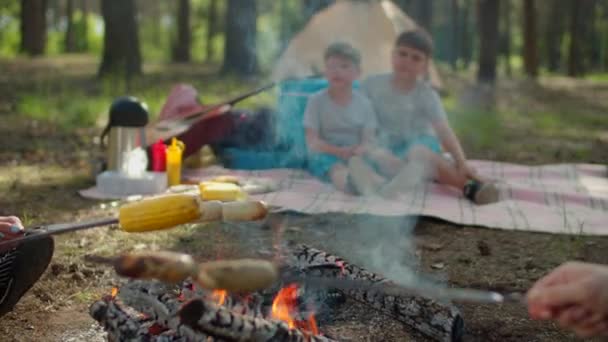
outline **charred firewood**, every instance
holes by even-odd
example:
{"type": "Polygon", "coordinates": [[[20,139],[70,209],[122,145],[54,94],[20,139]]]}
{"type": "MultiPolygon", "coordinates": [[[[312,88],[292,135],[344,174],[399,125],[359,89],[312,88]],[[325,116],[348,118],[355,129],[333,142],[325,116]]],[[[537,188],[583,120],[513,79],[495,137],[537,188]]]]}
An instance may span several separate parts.
{"type": "MultiPolygon", "coordinates": [[[[342,290],[349,296],[356,300],[369,305],[408,325],[421,333],[439,341],[461,341],[464,330],[464,323],[459,311],[454,305],[437,301],[419,296],[413,296],[401,295],[397,296],[384,293],[380,290],[383,286],[377,286],[373,291],[367,288],[342,290]]],[[[349,263],[340,257],[303,245],[292,246],[292,252],[298,267],[301,271],[307,274],[325,277],[338,277],[357,280],[364,280],[374,284],[381,285],[385,284],[394,287],[398,285],[381,276],[349,263]]]]}
{"type": "Polygon", "coordinates": [[[229,340],[244,341],[269,341],[308,342],[330,342],[335,340],[319,335],[310,335],[296,329],[290,329],[287,324],[283,322],[252,317],[235,313],[227,309],[205,301],[201,299],[193,299],[182,307],[179,312],[181,323],[190,327],[195,331],[215,336],[229,340]]]}
{"type": "Polygon", "coordinates": [[[175,342],[202,341],[208,342],[221,340],[213,339],[199,332],[195,332],[187,326],[180,326],[178,331],[168,329],[159,325],[152,319],[136,312],[123,304],[118,300],[113,298],[108,297],[92,304],[89,310],[92,317],[102,325],[107,333],[108,341],[112,342],[125,341],[175,342]]]}

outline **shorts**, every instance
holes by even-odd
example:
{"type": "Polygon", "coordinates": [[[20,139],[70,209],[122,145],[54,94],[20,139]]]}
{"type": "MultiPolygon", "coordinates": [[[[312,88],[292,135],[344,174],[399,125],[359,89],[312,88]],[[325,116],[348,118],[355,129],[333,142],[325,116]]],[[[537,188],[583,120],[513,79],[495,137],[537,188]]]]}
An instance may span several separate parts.
{"type": "Polygon", "coordinates": [[[438,154],[442,153],[441,145],[439,141],[435,136],[429,135],[421,135],[419,136],[408,140],[400,144],[393,145],[387,147],[389,151],[399,158],[404,159],[407,155],[413,146],[420,145],[424,146],[434,152],[438,154]]]}
{"type": "Polygon", "coordinates": [[[307,169],[311,174],[320,179],[324,181],[329,182],[330,181],[329,172],[335,164],[343,162],[342,160],[336,156],[330,154],[322,153],[309,153],[307,163],[307,169]]]}

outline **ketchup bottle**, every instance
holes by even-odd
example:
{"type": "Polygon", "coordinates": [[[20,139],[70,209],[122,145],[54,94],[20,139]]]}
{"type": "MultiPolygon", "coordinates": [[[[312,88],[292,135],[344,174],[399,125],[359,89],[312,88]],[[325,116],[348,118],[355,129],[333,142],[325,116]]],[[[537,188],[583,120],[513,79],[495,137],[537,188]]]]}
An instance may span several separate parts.
{"type": "Polygon", "coordinates": [[[162,139],[152,145],[152,171],[157,172],[164,172],[166,169],[166,154],[167,146],[163,143],[162,139]]]}

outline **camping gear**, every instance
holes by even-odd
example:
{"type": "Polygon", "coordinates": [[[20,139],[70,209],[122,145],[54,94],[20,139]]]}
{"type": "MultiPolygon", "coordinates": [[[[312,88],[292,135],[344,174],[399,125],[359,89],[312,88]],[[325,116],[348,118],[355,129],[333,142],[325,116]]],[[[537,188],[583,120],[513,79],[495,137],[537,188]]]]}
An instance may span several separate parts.
{"type": "MultiPolygon", "coordinates": [[[[225,166],[235,169],[260,169],[283,168],[306,168],[307,150],[305,134],[303,123],[303,117],[309,96],[327,87],[327,80],[320,78],[307,78],[283,81],[279,85],[279,90],[277,110],[273,123],[274,133],[274,145],[263,149],[255,149],[239,147],[231,147],[223,149],[222,155],[225,166]]],[[[356,82],[355,87],[360,86],[356,82]]]]}
{"type": "Polygon", "coordinates": [[[166,154],[166,159],[167,181],[169,186],[177,185],[180,184],[181,179],[181,175],[182,155],[185,148],[184,143],[178,140],[174,137],[171,141],[171,145],[167,147],[166,154]]]}
{"type": "Polygon", "coordinates": [[[152,152],[152,171],[159,172],[164,172],[166,169],[166,159],[167,147],[162,140],[158,140],[151,148],[152,152]]]}
{"type": "Polygon", "coordinates": [[[144,128],[148,122],[148,114],[147,105],[134,97],[127,96],[116,99],[112,104],[109,111],[109,120],[107,125],[100,136],[102,147],[106,147],[105,142],[106,135],[108,138],[107,149],[106,153],[108,170],[118,171],[122,170],[129,152],[139,147],[147,147],[144,128]]]}
{"type": "MultiPolygon", "coordinates": [[[[362,58],[361,68],[363,77],[373,74],[391,72],[391,55],[396,37],[403,32],[414,30],[419,26],[390,0],[374,1],[367,1],[345,0],[336,2],[324,10],[317,13],[297,35],[292,39],[274,67],[272,74],[272,79],[278,81],[298,77],[308,77],[312,75],[319,75],[323,67],[323,52],[328,45],[337,41],[343,41],[349,43],[360,51],[362,58]]],[[[442,88],[441,81],[434,65],[429,63],[429,75],[431,83],[437,90],[442,88]]]]}
{"type": "Polygon", "coordinates": [[[174,88],[170,94],[166,104],[161,112],[160,119],[156,124],[150,127],[146,133],[148,137],[155,139],[149,141],[155,141],[158,139],[166,140],[172,137],[177,136],[191,129],[194,124],[200,121],[204,121],[224,114],[230,111],[235,104],[257,94],[274,87],[274,83],[269,84],[239,95],[231,99],[209,107],[203,107],[196,97],[196,91],[190,86],[182,86],[174,88]]]}

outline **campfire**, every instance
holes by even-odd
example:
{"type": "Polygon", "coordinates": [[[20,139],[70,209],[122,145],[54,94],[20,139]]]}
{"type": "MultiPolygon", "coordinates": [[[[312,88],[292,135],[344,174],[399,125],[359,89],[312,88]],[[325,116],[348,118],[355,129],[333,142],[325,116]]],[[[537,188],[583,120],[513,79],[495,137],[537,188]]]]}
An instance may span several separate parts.
{"type": "Polygon", "coordinates": [[[291,275],[280,279],[270,288],[248,293],[233,293],[224,290],[203,288],[194,281],[187,279],[175,285],[152,280],[129,280],[109,295],[91,305],[90,313],[106,330],[110,341],[136,340],[159,341],[334,341],[335,338],[323,332],[323,324],[318,325],[316,316],[320,308],[339,302],[329,300],[334,296],[347,298],[363,303],[437,341],[459,341],[463,333],[463,323],[458,310],[453,305],[415,296],[397,296],[393,293],[382,293],[381,286],[376,286],[374,291],[366,287],[343,287],[337,290],[325,285],[317,287],[311,286],[315,279],[328,279],[342,282],[363,281],[378,285],[393,285],[390,281],[376,274],[369,272],[338,257],[304,245],[291,247],[282,273],[291,275]],[[299,283],[292,279],[303,279],[299,283]]]}

